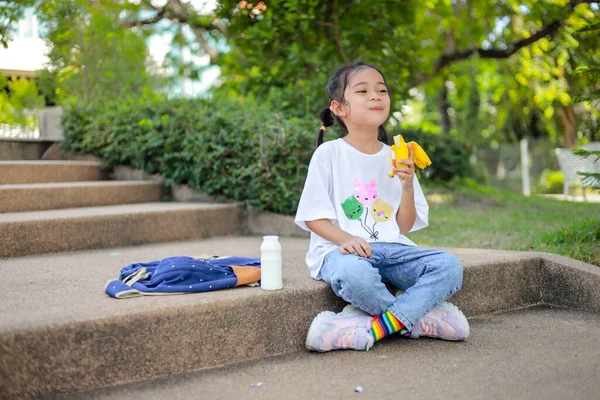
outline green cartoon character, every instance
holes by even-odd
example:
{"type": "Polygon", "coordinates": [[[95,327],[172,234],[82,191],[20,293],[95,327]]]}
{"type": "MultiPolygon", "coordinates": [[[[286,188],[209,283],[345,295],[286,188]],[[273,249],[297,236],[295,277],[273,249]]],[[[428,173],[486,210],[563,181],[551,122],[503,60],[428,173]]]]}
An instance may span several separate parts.
{"type": "Polygon", "coordinates": [[[364,207],[354,196],[350,196],[342,203],[342,207],[347,218],[351,220],[359,220],[363,213],[364,207]]]}

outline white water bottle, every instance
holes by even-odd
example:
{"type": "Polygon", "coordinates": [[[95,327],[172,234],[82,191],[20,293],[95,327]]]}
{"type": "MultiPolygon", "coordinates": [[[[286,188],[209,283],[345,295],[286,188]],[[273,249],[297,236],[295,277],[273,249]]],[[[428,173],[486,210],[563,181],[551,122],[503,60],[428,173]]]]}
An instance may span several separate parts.
{"type": "Polygon", "coordinates": [[[278,240],[278,236],[264,236],[262,244],[260,248],[261,256],[261,288],[265,290],[277,290],[282,289],[282,255],[281,246],[278,240]]]}

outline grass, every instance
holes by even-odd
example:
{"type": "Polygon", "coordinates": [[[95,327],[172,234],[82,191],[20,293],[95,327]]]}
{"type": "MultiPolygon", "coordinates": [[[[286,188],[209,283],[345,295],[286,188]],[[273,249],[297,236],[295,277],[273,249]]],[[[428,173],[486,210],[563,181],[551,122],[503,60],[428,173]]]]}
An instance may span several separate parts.
{"type": "Polygon", "coordinates": [[[576,203],[532,196],[528,198],[515,193],[479,186],[466,180],[452,185],[431,184],[423,187],[430,206],[430,227],[407,235],[419,245],[472,248],[537,251],[555,253],[600,266],[600,203],[576,203]]]}

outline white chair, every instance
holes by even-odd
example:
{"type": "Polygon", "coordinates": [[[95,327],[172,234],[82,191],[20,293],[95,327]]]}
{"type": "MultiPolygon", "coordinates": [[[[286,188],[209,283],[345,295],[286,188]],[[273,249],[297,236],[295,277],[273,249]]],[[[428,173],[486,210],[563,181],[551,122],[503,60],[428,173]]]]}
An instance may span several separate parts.
{"type": "MultiPolygon", "coordinates": [[[[584,159],[573,154],[572,149],[556,148],[555,151],[561,171],[562,171],[564,179],[563,190],[564,198],[567,199],[568,195],[569,187],[572,183],[577,182],[581,186],[583,194],[584,200],[587,201],[587,198],[585,188],[591,186],[589,182],[583,182],[583,177],[577,174],[577,172],[600,173],[600,161],[594,162],[597,158],[593,155],[584,159]]],[[[590,151],[600,150],[600,142],[590,142],[589,144],[581,146],[580,148],[590,151]]]]}

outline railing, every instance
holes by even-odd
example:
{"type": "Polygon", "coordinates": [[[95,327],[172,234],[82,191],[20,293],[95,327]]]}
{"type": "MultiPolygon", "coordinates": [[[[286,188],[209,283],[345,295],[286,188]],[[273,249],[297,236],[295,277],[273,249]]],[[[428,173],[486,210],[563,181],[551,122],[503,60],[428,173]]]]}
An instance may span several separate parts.
{"type": "MultiPolygon", "coordinates": [[[[544,182],[544,178],[549,171],[561,171],[565,177],[563,193],[567,194],[570,182],[580,180],[575,172],[590,172],[591,167],[595,173],[600,167],[600,162],[593,164],[591,156],[587,161],[582,161],[571,154],[571,149],[561,149],[557,151],[555,144],[547,139],[526,138],[519,143],[505,143],[492,147],[484,147],[476,148],[473,161],[479,175],[484,175],[489,185],[496,188],[520,192],[527,197],[537,189],[539,191],[544,182]],[[575,165],[567,167],[558,164],[563,156],[574,160],[575,165]]],[[[596,149],[598,141],[590,144],[580,148],[596,149]]]]}
{"type": "Polygon", "coordinates": [[[22,126],[11,125],[5,124],[0,124],[0,138],[17,139],[40,139],[40,132],[38,128],[32,129],[27,128],[22,126]]]}
{"type": "Polygon", "coordinates": [[[493,147],[480,147],[475,150],[475,164],[479,174],[485,175],[489,184],[493,187],[520,192],[528,197],[532,193],[532,187],[539,182],[545,170],[553,171],[560,170],[554,152],[555,145],[550,140],[527,138],[518,143],[503,143],[493,147]]]}
{"type": "Polygon", "coordinates": [[[62,114],[62,107],[48,107],[43,109],[38,110],[28,113],[29,121],[35,121],[35,127],[31,128],[23,124],[0,124],[0,138],[29,140],[42,139],[55,141],[59,141],[63,139],[62,128],[60,122],[62,114]]]}

